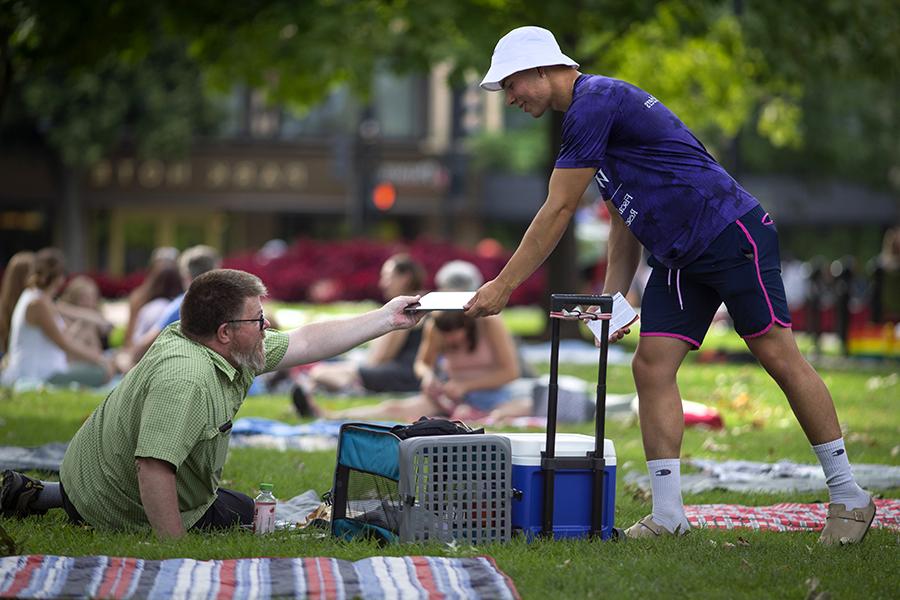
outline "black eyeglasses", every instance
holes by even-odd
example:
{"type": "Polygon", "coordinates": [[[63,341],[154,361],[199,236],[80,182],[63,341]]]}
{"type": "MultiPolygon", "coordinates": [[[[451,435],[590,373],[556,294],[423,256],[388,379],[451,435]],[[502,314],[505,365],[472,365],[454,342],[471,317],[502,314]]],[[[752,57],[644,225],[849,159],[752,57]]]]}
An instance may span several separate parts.
{"type": "Polygon", "coordinates": [[[259,317],[254,319],[242,319],[228,320],[224,323],[233,323],[254,322],[258,322],[259,331],[263,331],[265,328],[265,323],[266,319],[264,314],[259,317]]]}

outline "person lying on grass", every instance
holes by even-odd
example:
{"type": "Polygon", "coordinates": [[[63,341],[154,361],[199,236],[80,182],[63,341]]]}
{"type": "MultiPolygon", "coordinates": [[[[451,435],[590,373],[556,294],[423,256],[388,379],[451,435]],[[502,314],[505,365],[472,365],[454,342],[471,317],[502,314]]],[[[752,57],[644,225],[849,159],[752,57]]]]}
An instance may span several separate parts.
{"type": "Polygon", "coordinates": [[[107,530],[138,529],[149,525],[160,538],[178,538],[190,529],[210,529],[252,524],[253,500],[245,494],[219,487],[233,420],[256,374],[328,358],[392,330],[414,327],[422,315],[403,310],[419,296],[398,296],[378,309],[353,318],[310,324],[286,333],[270,330],[260,302],[268,292],[258,277],[238,270],[217,269],[199,276],[192,282],[181,307],[181,321],[167,327],[134,368],[92,414],[70,442],[62,464],[59,483],[41,482],[13,471],[4,471],[0,493],[0,508],[4,517],[42,514],[49,508],[63,508],[71,521],[107,530]]]}

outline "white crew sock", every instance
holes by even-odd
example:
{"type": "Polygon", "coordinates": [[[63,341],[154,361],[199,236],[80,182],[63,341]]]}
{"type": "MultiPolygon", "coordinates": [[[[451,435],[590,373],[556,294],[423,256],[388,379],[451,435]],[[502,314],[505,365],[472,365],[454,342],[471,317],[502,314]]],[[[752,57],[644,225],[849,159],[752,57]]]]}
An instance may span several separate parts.
{"type": "Polygon", "coordinates": [[[673,533],[679,525],[682,532],[689,530],[690,526],[684,512],[680,483],[680,459],[662,459],[646,461],[650,477],[652,489],[652,520],[673,533]]]}
{"type": "Polygon", "coordinates": [[[856,482],[852,474],[843,438],[839,438],[828,443],[812,446],[822,466],[829,492],[831,502],[844,504],[847,510],[852,510],[866,507],[869,503],[870,497],[856,482]]]}

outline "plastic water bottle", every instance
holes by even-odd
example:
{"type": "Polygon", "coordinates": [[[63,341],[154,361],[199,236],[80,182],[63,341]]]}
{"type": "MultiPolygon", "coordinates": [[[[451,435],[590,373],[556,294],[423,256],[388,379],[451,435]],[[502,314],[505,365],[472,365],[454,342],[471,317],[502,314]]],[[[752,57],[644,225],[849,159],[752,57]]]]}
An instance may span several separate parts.
{"type": "Polygon", "coordinates": [[[273,488],[273,484],[269,483],[261,483],[259,487],[260,491],[254,501],[254,510],[253,529],[255,534],[266,534],[274,531],[275,527],[275,519],[276,499],[272,492],[273,488]]]}

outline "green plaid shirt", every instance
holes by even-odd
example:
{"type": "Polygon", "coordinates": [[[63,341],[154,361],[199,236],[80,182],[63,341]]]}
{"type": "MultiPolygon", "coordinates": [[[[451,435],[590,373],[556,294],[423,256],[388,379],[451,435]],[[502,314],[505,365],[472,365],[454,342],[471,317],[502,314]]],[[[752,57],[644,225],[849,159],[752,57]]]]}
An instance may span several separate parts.
{"type": "MultiPolygon", "coordinates": [[[[132,529],[150,525],[141,503],[135,463],[135,457],[150,457],[168,462],[176,467],[176,487],[180,512],[185,529],[194,525],[215,500],[230,438],[230,426],[256,375],[248,369],[236,369],[218,353],[183,336],[176,322],[166,328],[141,360],[90,416],[71,441],[61,466],[60,479],[71,502],[89,524],[102,529],[132,529]]],[[[265,336],[266,371],[272,371],[288,350],[288,335],[268,329],[265,336]]]]}

